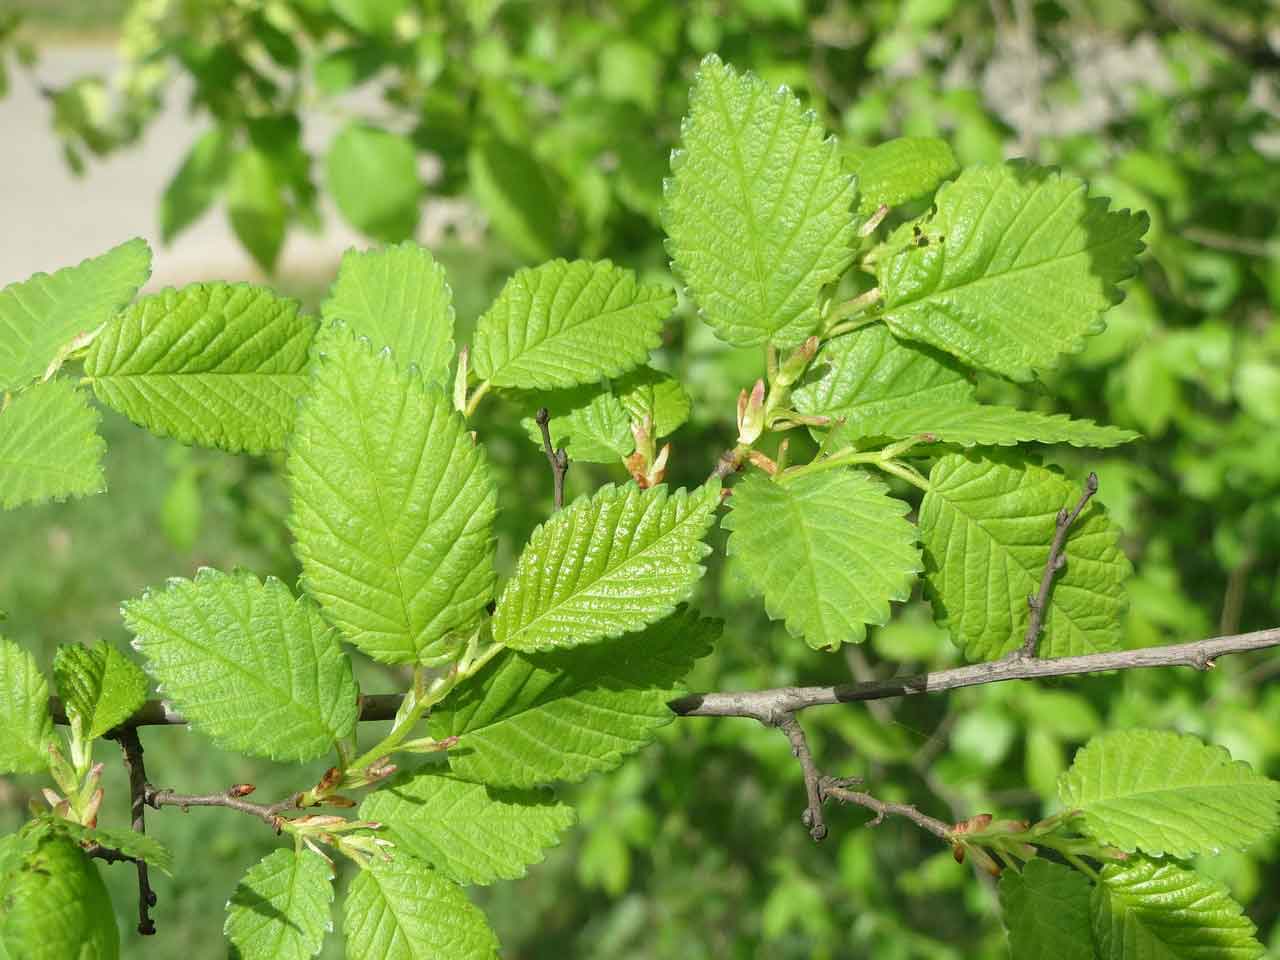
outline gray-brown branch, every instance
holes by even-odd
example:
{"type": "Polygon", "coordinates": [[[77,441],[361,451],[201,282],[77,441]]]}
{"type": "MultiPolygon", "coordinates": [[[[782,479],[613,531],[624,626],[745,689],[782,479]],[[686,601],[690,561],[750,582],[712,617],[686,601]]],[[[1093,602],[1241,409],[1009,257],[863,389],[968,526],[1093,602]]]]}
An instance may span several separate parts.
{"type": "Polygon", "coordinates": [[[562,448],[554,448],[549,429],[550,414],[547,407],[540,407],[536,413],[535,420],[540,429],[545,453],[553,474],[554,505],[556,510],[562,509],[564,502],[564,479],[567,472],[569,463],[566,451],[562,448]]]}
{"type": "MultiPolygon", "coordinates": [[[[145,817],[147,778],[143,757],[143,749],[136,726],[117,729],[114,736],[122,750],[123,760],[130,782],[131,807],[131,829],[140,834],[145,834],[145,817]]],[[[139,897],[139,920],[137,929],[140,935],[151,936],[157,932],[149,910],[156,905],[157,897],[150,885],[148,867],[145,861],[139,858],[134,860],[136,868],[139,897]]]]}
{"type": "Polygon", "coordinates": [[[298,809],[299,794],[294,794],[281,801],[268,805],[245,800],[236,787],[221,793],[202,795],[191,795],[179,794],[170,789],[158,789],[149,784],[146,788],[145,799],[146,804],[156,809],[168,806],[177,806],[185,812],[190,807],[203,806],[222,807],[248,814],[262,820],[276,831],[280,832],[283,815],[286,811],[298,809]]]}

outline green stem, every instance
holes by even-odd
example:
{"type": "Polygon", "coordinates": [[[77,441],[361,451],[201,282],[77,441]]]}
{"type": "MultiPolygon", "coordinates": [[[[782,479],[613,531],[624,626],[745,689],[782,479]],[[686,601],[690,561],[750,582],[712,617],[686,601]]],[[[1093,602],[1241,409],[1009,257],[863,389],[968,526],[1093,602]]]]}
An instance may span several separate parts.
{"type": "Polygon", "coordinates": [[[826,330],[822,339],[828,339],[877,321],[879,317],[862,317],[852,324],[840,324],[841,320],[859,315],[879,302],[883,295],[879,287],[874,287],[856,297],[837,305],[831,310],[826,319],[826,330]]]}
{"type": "Polygon", "coordinates": [[[464,415],[468,418],[474,414],[480,402],[489,391],[491,387],[491,382],[483,379],[469,399],[467,403],[464,415]]]}

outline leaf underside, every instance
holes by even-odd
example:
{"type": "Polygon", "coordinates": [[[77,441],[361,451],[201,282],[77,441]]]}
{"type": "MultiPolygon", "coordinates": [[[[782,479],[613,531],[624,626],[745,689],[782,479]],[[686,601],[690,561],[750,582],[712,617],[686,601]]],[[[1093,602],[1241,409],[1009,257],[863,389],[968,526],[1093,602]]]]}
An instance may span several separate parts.
{"type": "Polygon", "coordinates": [[[105,442],[97,432],[99,414],[90,404],[85,394],[63,378],[35,385],[14,397],[0,415],[0,508],[9,509],[23,505],[100,493],[106,485],[101,461],[106,448],[105,442]]]}

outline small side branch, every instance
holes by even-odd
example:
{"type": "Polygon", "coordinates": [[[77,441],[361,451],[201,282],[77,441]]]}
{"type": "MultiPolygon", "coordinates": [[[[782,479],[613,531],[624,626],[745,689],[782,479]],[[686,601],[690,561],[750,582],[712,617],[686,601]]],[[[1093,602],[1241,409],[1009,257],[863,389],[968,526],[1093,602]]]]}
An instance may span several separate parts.
{"type": "Polygon", "coordinates": [[[1011,655],[1015,658],[1035,657],[1044,615],[1055,576],[1065,566],[1066,558],[1064,551],[1069,530],[1098,489],[1098,479],[1096,473],[1091,472],[1088,476],[1081,496],[1074,510],[1060,509],[1056,519],[1056,529],[1037,594],[1028,597],[1030,615],[1023,645],[1011,655]]]}
{"type": "Polygon", "coordinates": [[[823,778],[814,761],[803,729],[793,714],[786,714],[774,724],[786,734],[791,744],[792,752],[799,762],[801,767],[807,796],[807,807],[802,817],[802,821],[815,841],[821,841],[826,837],[828,832],[822,813],[823,794],[821,785],[823,778]]]}
{"type": "Polygon", "coordinates": [[[875,815],[868,825],[877,826],[888,816],[903,817],[945,842],[951,842],[952,826],[942,821],[924,814],[911,805],[881,801],[867,793],[851,789],[858,781],[853,780],[825,777],[820,782],[819,787],[823,795],[844,803],[851,803],[873,811],[875,815]]]}
{"type": "Polygon", "coordinates": [[[269,805],[257,803],[243,799],[253,788],[247,785],[233,787],[225,792],[205,795],[191,795],[179,794],[170,789],[158,789],[147,783],[145,795],[146,804],[156,809],[168,806],[177,806],[185,812],[191,807],[202,806],[223,807],[251,815],[263,821],[278,833],[281,829],[285,811],[299,809],[298,802],[302,794],[294,794],[285,799],[269,805]]]}
{"type": "Polygon", "coordinates": [[[542,407],[536,412],[535,419],[541,431],[544,450],[552,471],[554,488],[554,505],[557,510],[562,509],[564,502],[564,479],[567,472],[569,463],[566,451],[562,448],[555,448],[549,430],[550,414],[548,408],[542,407]]]}
{"type": "MultiPolygon", "coordinates": [[[[129,778],[131,801],[131,829],[140,834],[145,834],[145,815],[147,778],[143,757],[143,749],[137,729],[132,727],[121,727],[114,736],[121,747],[124,765],[129,778]]],[[[157,932],[149,910],[156,905],[157,897],[149,882],[148,866],[142,859],[135,859],[139,896],[139,920],[137,929],[140,935],[150,936],[157,932]]],[[[105,851],[89,854],[110,861],[105,851]]],[[[132,859],[118,854],[117,859],[132,859]]]]}

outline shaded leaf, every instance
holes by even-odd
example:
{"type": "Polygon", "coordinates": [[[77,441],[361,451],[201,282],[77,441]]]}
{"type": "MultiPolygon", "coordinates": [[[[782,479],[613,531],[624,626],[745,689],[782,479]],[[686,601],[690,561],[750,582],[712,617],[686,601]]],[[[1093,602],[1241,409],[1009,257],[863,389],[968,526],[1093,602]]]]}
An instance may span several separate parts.
{"type": "Polygon", "coordinates": [[[306,850],[275,849],[248,870],[240,880],[228,903],[224,931],[238,960],[308,960],[320,951],[327,930],[331,929],[332,868],[321,856],[306,850]]]}
{"type": "Polygon", "coordinates": [[[106,485],[101,462],[107,446],[97,431],[99,414],[89,403],[87,397],[67,380],[56,379],[35,385],[13,398],[0,414],[0,507],[7,509],[48,500],[101,493],[106,485]]]}

